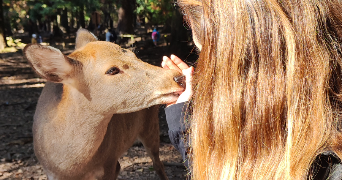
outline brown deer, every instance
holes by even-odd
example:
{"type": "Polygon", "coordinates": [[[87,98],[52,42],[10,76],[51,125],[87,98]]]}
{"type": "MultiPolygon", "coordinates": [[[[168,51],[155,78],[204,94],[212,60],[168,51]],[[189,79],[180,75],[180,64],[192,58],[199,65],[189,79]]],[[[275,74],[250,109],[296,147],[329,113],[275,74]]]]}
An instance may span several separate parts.
{"type": "Polygon", "coordinates": [[[37,44],[27,45],[24,50],[24,54],[36,72],[48,80],[40,96],[35,113],[33,126],[34,148],[35,153],[50,180],[73,180],[116,179],[120,170],[118,159],[134,142],[138,138],[142,142],[153,161],[154,168],[161,179],[168,179],[164,171],[164,167],[159,158],[159,143],[158,108],[157,104],[163,104],[175,101],[179,93],[183,91],[182,82],[175,82],[181,74],[172,70],[166,70],[143,62],[136,57],[134,53],[112,43],[100,41],[92,34],[82,29],[77,32],[76,43],[76,50],[68,56],[63,55],[59,50],[52,47],[37,44]]]}

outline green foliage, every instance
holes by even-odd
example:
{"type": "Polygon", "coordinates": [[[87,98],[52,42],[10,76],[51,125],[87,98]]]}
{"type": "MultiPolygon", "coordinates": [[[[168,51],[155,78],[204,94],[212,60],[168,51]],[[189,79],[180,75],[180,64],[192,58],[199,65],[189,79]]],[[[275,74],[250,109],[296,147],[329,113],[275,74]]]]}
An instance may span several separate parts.
{"type": "Polygon", "coordinates": [[[4,18],[6,19],[5,24],[8,25],[8,24],[13,27],[18,27],[19,23],[18,21],[19,17],[19,13],[21,12],[17,12],[17,10],[16,9],[12,9],[8,4],[9,3],[5,1],[3,6],[4,18]],[[7,19],[6,18],[6,17],[12,17],[7,19]]]}
{"type": "MultiPolygon", "coordinates": [[[[55,21],[58,14],[62,17],[63,9],[67,8],[69,19],[71,14],[74,16],[79,16],[79,12],[82,8],[84,11],[84,20],[89,22],[92,12],[96,11],[101,12],[101,11],[109,13],[112,19],[116,19],[116,10],[120,7],[120,3],[126,0],[3,0],[3,6],[5,22],[8,26],[10,30],[14,29],[18,30],[23,28],[28,29],[32,24],[29,20],[35,24],[38,22],[51,21],[55,21]]],[[[151,24],[163,24],[172,17],[172,13],[174,10],[174,0],[136,0],[136,9],[134,13],[143,18],[147,18],[151,24]]],[[[62,21],[65,22],[65,17],[62,21]]]]}
{"type": "MultiPolygon", "coordinates": [[[[17,1],[9,0],[3,0],[3,5],[5,20],[9,22],[11,27],[16,29],[20,29],[24,26],[28,26],[28,20],[31,20],[33,22],[49,20],[55,20],[57,15],[62,15],[62,9],[67,8],[69,12],[76,13],[83,7],[85,11],[84,15],[86,20],[89,20],[90,15],[93,11],[101,8],[101,0],[40,0],[24,0],[20,1],[16,0],[17,1]]],[[[106,0],[109,1],[117,1],[115,0],[106,0]]]]}
{"type": "Polygon", "coordinates": [[[172,13],[174,6],[174,1],[172,0],[137,0],[137,7],[135,11],[137,15],[148,18],[149,21],[153,24],[164,24],[168,19],[172,17],[172,13]]]}
{"type": "Polygon", "coordinates": [[[69,2],[67,2],[63,0],[55,0],[51,2],[49,1],[43,0],[39,0],[41,1],[27,1],[27,5],[30,7],[28,13],[30,19],[34,21],[39,20],[45,20],[45,17],[52,16],[57,14],[59,9],[70,6],[72,4],[69,2]]]}
{"type": "Polygon", "coordinates": [[[96,10],[100,9],[101,5],[101,4],[100,0],[72,0],[71,3],[71,7],[77,7],[84,6],[87,14],[91,14],[94,10],[96,10]]]}

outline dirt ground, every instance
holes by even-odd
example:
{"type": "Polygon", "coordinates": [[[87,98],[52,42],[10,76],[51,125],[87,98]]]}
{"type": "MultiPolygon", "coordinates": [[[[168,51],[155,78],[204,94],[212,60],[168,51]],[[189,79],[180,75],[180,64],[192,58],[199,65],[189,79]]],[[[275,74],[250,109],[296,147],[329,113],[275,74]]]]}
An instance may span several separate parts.
{"type": "MultiPolygon", "coordinates": [[[[33,117],[38,98],[44,85],[45,81],[34,73],[30,66],[24,58],[21,49],[17,52],[13,53],[4,53],[0,54],[0,180],[5,179],[41,180],[46,179],[44,171],[37,160],[34,154],[32,140],[32,129],[33,117]]],[[[152,163],[141,143],[135,143],[120,159],[121,171],[118,179],[144,179],[148,180],[159,179],[152,167],[152,163]]],[[[164,116],[163,111],[160,112],[160,136],[161,140],[160,149],[160,157],[164,164],[166,172],[170,180],[180,180],[187,179],[187,172],[182,163],[182,159],[179,153],[170,143],[167,132],[168,128],[164,116]]],[[[134,50],[138,57],[152,64],[159,65],[165,52],[165,47],[150,47],[150,51],[142,48],[134,50]]],[[[64,49],[63,53],[67,54],[73,51],[69,49],[64,49]]]]}

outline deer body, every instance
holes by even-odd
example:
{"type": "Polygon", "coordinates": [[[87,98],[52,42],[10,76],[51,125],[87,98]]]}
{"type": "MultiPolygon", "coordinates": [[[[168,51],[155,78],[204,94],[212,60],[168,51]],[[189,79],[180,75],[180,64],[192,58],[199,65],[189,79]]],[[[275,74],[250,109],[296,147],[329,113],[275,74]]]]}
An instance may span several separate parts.
{"type": "Polygon", "coordinates": [[[173,79],[181,75],[178,72],[164,69],[147,64],[137,59],[133,53],[112,43],[96,41],[96,37],[84,30],[79,30],[76,41],[76,51],[65,57],[60,51],[51,47],[46,47],[38,45],[30,45],[24,48],[25,55],[37,73],[49,80],[46,84],[39,99],[34,118],[33,130],[35,154],[42,165],[49,179],[68,180],[116,179],[120,169],[118,158],[132,145],[137,137],[141,140],[154,163],[154,167],[161,179],[167,179],[163,166],[159,159],[159,139],[158,108],[157,104],[171,102],[177,99],[177,94],[184,89],[173,79]]]}

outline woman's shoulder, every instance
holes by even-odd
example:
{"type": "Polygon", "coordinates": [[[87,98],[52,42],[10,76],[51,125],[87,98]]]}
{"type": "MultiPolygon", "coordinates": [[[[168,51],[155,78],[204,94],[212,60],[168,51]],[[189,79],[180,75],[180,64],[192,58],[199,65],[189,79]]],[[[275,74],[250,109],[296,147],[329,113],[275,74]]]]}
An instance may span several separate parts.
{"type": "Polygon", "coordinates": [[[341,161],[335,153],[331,151],[327,151],[318,155],[314,161],[311,166],[311,170],[316,173],[311,174],[314,176],[310,179],[317,180],[323,180],[327,179],[332,180],[341,180],[342,178],[342,166],[341,161]]]}

